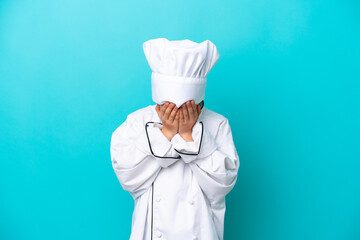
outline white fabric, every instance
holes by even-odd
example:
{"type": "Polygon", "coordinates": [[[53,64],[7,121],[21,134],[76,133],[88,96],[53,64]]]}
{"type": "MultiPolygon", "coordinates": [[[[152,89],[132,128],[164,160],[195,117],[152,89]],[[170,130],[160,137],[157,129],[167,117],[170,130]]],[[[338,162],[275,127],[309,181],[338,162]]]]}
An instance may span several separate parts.
{"type": "Polygon", "coordinates": [[[143,43],[143,49],[147,60],[152,72],[151,78],[152,94],[153,101],[159,104],[163,104],[167,101],[173,102],[179,107],[188,100],[194,100],[196,105],[205,99],[205,91],[207,80],[207,75],[219,59],[219,54],[216,47],[212,42],[208,40],[198,43],[186,39],[184,40],[170,41],[165,38],[158,38],[149,40],[143,43]]]}
{"type": "Polygon", "coordinates": [[[148,123],[148,136],[144,126],[148,121],[162,123],[155,109],[156,105],[150,105],[128,115],[126,120],[113,133],[111,139],[111,156],[112,166],[120,183],[124,190],[130,193],[135,202],[133,214],[130,240],[148,240],[152,239],[179,240],[189,239],[208,240],[222,240],[223,236],[225,209],[225,197],[232,189],[236,183],[238,170],[240,164],[238,155],[233,141],[231,129],[228,120],[223,116],[203,107],[198,120],[194,125],[192,135],[194,142],[186,142],[178,133],[169,141],[161,132],[162,125],[154,123],[148,123]],[[196,153],[199,149],[200,139],[201,143],[200,154],[193,156],[175,152],[196,153]],[[181,156],[180,160],[160,157],[181,156]],[[147,137],[149,137],[151,148],[156,157],[152,155],[147,137]]]}

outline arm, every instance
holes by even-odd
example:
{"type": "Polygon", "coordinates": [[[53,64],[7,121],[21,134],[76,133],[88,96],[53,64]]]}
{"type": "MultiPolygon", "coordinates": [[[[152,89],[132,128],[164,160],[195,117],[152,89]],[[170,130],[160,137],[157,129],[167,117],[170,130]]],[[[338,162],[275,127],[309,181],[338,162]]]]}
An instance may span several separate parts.
{"type": "Polygon", "coordinates": [[[172,140],[173,146],[180,155],[184,162],[188,163],[191,168],[196,179],[199,185],[209,200],[212,205],[222,204],[223,197],[233,188],[237,179],[237,173],[240,165],[239,158],[234,145],[230,126],[227,119],[224,119],[220,125],[216,137],[212,136],[205,126],[198,121],[194,124],[192,136],[194,140],[193,142],[186,142],[178,133],[172,140]]]}
{"type": "Polygon", "coordinates": [[[155,179],[157,175],[163,167],[167,167],[171,164],[179,159],[171,146],[171,144],[166,137],[162,134],[160,129],[156,124],[151,122],[146,124],[133,117],[128,116],[125,122],[118,127],[113,133],[111,139],[111,147],[110,149],[112,165],[118,179],[124,190],[129,192],[132,196],[135,199],[147,191],[155,179]]]}

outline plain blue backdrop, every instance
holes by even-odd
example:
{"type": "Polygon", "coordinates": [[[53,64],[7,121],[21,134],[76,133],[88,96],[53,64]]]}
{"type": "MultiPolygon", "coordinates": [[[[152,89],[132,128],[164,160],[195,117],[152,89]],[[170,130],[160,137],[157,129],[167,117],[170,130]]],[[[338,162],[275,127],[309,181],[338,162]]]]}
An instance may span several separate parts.
{"type": "Polygon", "coordinates": [[[296,240],[300,239],[349,240],[360,240],[360,15],[360,2],[347,0],[316,0],[162,1],[68,0],[56,1],[34,0],[0,0],[0,240],[54,239],[128,239],[130,235],[133,200],[121,187],[111,166],[110,153],[110,136],[131,112],[154,103],[151,97],[151,72],[141,46],[146,40],[163,37],[173,40],[189,39],[198,42],[209,40],[216,44],[221,58],[208,75],[205,106],[229,119],[240,160],[239,178],[234,188],[227,197],[227,209],[225,219],[225,240],[296,240]]]}

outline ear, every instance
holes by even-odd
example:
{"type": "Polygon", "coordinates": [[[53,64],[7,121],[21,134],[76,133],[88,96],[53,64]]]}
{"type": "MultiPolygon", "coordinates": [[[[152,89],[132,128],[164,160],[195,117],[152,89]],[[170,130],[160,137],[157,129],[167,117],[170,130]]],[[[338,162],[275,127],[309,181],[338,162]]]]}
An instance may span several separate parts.
{"type": "Polygon", "coordinates": [[[197,108],[198,115],[200,115],[201,111],[200,105],[198,103],[197,108]]]}

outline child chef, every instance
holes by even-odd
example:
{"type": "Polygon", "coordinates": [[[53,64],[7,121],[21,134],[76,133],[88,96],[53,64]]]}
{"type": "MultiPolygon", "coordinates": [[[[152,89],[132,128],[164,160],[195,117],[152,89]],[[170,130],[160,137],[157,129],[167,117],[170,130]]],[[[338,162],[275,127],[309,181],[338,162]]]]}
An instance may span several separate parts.
{"type": "Polygon", "coordinates": [[[157,104],[147,106],[129,114],[124,122],[112,133],[110,150],[112,166],[120,183],[124,190],[129,192],[134,200],[134,207],[130,240],[164,239],[169,240],[214,240],[223,239],[225,208],[225,196],[234,188],[240,163],[233,139],[228,119],[220,114],[203,107],[205,94],[206,78],[209,72],[217,62],[219,58],[219,54],[214,44],[208,40],[198,43],[188,40],[169,41],[165,38],[147,40],[143,45],[144,53],[152,71],[151,79],[152,99],[157,104]]]}

